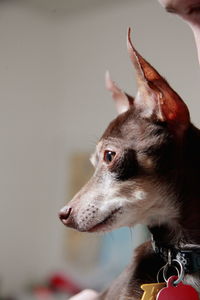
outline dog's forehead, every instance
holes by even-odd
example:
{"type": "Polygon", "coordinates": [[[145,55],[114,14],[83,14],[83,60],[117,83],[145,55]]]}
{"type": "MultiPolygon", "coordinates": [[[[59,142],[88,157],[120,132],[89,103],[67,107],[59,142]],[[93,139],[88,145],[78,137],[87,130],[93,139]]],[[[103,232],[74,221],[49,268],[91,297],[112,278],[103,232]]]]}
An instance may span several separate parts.
{"type": "Polygon", "coordinates": [[[132,149],[137,152],[143,153],[148,151],[150,149],[157,147],[159,148],[164,141],[166,142],[166,133],[165,128],[158,124],[150,121],[141,117],[133,111],[131,110],[121,114],[110,123],[102,136],[97,144],[95,152],[92,155],[90,160],[95,167],[99,160],[99,156],[102,151],[108,150],[116,152],[122,152],[128,149],[132,149]]]}
{"type": "Polygon", "coordinates": [[[135,111],[130,109],[126,112],[117,116],[108,126],[107,128],[103,134],[100,140],[104,140],[112,138],[123,139],[127,139],[125,138],[129,136],[130,133],[133,136],[141,133],[141,131],[145,129],[145,124],[144,120],[138,118],[134,112],[135,111]]]}

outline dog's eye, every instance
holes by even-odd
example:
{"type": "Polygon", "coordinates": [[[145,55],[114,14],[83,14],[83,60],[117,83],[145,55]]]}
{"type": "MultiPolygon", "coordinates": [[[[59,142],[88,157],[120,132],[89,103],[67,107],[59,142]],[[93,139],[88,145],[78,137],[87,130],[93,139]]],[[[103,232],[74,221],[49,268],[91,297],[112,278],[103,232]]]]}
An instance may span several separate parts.
{"type": "Polygon", "coordinates": [[[104,153],[104,161],[109,164],[110,163],[111,163],[116,154],[116,153],[112,151],[106,150],[104,153]]]}

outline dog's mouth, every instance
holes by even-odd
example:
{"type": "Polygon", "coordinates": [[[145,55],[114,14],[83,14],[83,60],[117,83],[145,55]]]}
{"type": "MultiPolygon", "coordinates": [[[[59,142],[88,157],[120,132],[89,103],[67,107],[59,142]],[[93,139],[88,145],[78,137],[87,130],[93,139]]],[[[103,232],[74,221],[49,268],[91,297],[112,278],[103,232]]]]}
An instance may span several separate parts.
{"type": "Polygon", "coordinates": [[[89,229],[88,232],[92,232],[105,231],[109,231],[111,228],[112,230],[111,226],[114,222],[118,214],[120,214],[122,212],[122,208],[118,208],[114,210],[104,219],[104,220],[98,223],[94,226],[89,229]]]}

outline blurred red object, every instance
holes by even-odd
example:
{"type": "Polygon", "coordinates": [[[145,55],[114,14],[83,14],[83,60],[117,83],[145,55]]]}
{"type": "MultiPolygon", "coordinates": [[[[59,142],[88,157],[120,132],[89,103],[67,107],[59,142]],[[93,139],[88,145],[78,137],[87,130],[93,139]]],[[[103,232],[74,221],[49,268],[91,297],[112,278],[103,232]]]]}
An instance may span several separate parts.
{"type": "Polygon", "coordinates": [[[61,274],[56,274],[52,276],[49,281],[50,285],[54,290],[68,293],[73,295],[80,292],[83,289],[75,283],[71,278],[65,275],[61,274]]]}

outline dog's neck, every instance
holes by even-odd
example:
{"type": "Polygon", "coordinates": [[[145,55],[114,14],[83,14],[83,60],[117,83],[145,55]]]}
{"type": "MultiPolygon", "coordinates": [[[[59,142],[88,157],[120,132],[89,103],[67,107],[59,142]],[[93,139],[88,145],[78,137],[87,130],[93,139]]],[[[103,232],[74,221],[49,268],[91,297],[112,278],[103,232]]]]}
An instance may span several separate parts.
{"type": "Polygon", "coordinates": [[[171,224],[161,225],[150,227],[149,229],[155,240],[161,244],[175,246],[189,244],[200,245],[200,183],[199,179],[200,167],[200,130],[191,125],[186,135],[182,150],[182,157],[179,157],[176,174],[170,179],[174,185],[174,190],[180,209],[180,216],[175,226],[171,226],[171,224]]]}
{"type": "Polygon", "coordinates": [[[181,215],[180,226],[183,228],[184,232],[183,231],[185,241],[196,244],[200,244],[200,188],[199,176],[200,172],[200,130],[199,130],[193,126],[191,126],[188,131],[186,138],[183,157],[182,164],[179,176],[179,194],[181,206],[181,215]]]}

